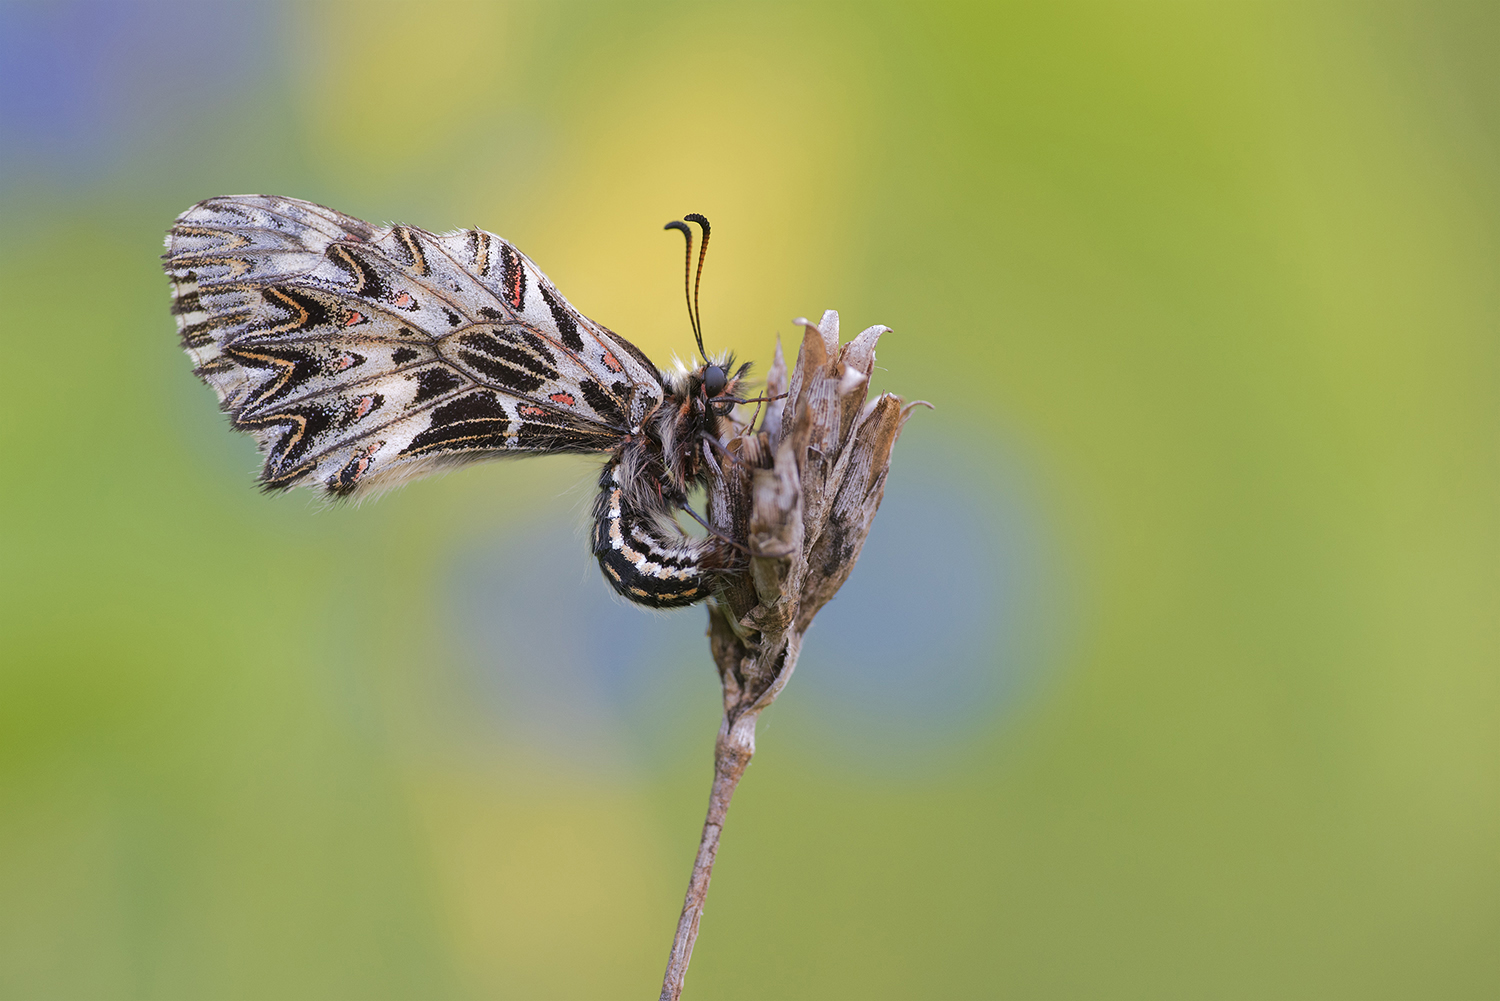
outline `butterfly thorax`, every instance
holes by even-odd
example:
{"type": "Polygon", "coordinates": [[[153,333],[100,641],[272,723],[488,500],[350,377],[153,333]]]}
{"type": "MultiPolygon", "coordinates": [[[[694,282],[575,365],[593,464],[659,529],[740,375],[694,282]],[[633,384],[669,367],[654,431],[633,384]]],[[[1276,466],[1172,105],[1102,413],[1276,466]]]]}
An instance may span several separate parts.
{"type": "MultiPolygon", "coordinates": [[[[659,446],[665,484],[678,496],[685,498],[694,486],[706,484],[717,468],[712,453],[728,423],[734,393],[749,367],[745,365],[731,376],[717,395],[710,396],[705,387],[704,373],[711,365],[703,365],[694,370],[680,370],[662,373],[666,392],[661,403],[645,422],[646,436],[659,446]]],[[[725,357],[712,364],[723,372],[732,371],[733,357],[725,357]]]]}

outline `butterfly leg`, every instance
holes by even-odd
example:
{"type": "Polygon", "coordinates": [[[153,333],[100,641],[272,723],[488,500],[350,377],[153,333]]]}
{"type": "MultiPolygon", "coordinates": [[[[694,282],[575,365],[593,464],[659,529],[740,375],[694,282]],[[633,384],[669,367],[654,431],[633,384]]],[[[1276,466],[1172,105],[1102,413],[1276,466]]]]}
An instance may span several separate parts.
{"type": "Polygon", "coordinates": [[[691,517],[711,535],[723,543],[748,556],[752,555],[749,549],[726,536],[695,511],[690,505],[683,503],[679,508],[691,517]]]}

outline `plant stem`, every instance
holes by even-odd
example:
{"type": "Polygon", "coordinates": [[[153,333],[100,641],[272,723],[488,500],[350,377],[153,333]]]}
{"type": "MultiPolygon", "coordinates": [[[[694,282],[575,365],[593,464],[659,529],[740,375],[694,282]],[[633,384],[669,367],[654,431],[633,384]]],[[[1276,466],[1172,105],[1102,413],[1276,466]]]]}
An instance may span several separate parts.
{"type": "Polygon", "coordinates": [[[753,755],[757,710],[741,714],[732,723],[727,713],[722,723],[715,750],[715,772],[701,839],[664,978],[660,1001],[676,1001],[680,998],[694,943],[696,939],[722,830],[729,805],[738,783],[753,755]]]}

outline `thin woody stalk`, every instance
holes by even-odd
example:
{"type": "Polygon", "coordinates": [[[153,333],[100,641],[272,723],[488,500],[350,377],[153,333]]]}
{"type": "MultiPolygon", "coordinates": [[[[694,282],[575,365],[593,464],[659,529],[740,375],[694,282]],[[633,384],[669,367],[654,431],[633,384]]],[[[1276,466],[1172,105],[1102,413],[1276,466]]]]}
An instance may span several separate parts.
{"type": "Polygon", "coordinates": [[[803,636],[817,611],[833,596],[852,570],[882,497],[891,449],[911,409],[890,393],[865,402],[876,343],[886,327],[870,327],[845,345],[838,344],[838,313],[829,310],[818,325],[797,320],[806,329],[795,367],[789,374],[779,344],[767,380],[767,396],[781,398],[767,407],[762,425],[726,442],[730,459],[708,493],[708,515],[714,525],[752,554],[744,571],[726,581],[709,608],[709,644],[723,687],[724,713],[715,750],[715,773],[703,831],[663,983],[661,1001],[679,999],[699,926],[729,802],[753,755],[756,719],[781,691],[794,671],[803,636]]]}
{"type": "Polygon", "coordinates": [[[682,990],[705,903],[720,837],[731,798],[754,752],[755,717],[743,718],[733,727],[725,720],[716,743],[714,779],[700,843],[664,979],[660,1001],[677,1001],[682,990]]]}

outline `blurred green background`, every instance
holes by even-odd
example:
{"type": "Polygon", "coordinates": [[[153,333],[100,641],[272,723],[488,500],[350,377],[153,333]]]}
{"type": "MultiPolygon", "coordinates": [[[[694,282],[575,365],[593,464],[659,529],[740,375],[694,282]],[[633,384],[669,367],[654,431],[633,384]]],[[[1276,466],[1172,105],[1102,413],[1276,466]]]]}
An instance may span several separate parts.
{"type": "Polygon", "coordinates": [[[577,305],[665,362],[691,352],[669,219],[700,210],[716,224],[703,302],[709,344],[764,363],[794,317],[841,309],[846,332],[887,323],[875,386],[937,403],[909,425],[864,563],[815,628],[795,680],[762,724],[759,754],[732,809],[687,989],[698,998],[1490,998],[1500,995],[1500,227],[1500,9],[1492,4],[1125,3],[1024,5],[4,3],[0,28],[0,317],[0,996],[16,998],[618,998],[655,996],[702,818],[718,699],[698,611],[655,617],[609,602],[581,537],[591,463],[557,458],[474,467],[353,509],[255,491],[253,443],[230,433],[178,348],[157,256],[172,217],[209,194],[271,191],[438,231],[477,224],[514,240],[577,305]]]}

